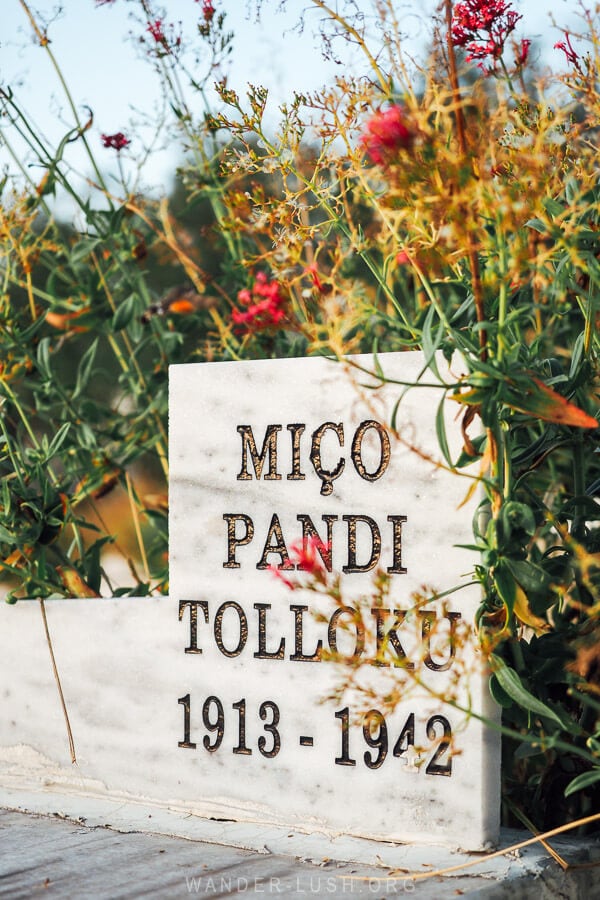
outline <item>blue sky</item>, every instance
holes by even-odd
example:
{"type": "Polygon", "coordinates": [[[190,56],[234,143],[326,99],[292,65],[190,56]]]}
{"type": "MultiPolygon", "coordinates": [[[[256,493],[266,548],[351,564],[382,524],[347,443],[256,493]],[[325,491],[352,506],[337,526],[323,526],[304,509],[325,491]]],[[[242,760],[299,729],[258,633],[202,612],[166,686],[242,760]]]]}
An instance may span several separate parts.
{"type": "MultiPolygon", "coordinates": [[[[58,16],[56,0],[32,0],[47,22],[53,51],[60,62],[79,109],[86,105],[94,110],[94,126],[88,138],[102,160],[101,133],[123,131],[132,136],[143,133],[142,119],[155,121],[160,107],[156,80],[135,39],[144,29],[130,17],[137,4],[121,0],[97,8],[94,0],[63,0],[58,16]]],[[[273,118],[280,103],[290,98],[294,89],[309,91],[332,79],[340,68],[322,59],[317,35],[318,13],[313,9],[307,13],[304,33],[299,35],[292,30],[302,10],[310,6],[309,0],[288,0],[285,14],[279,13],[280,0],[263,0],[261,21],[256,23],[251,0],[213,0],[216,7],[227,13],[227,25],[235,33],[234,50],[227,72],[230,85],[242,93],[248,81],[268,86],[270,93],[270,107],[273,118]]],[[[56,145],[71,121],[60,86],[43,50],[33,42],[31,29],[18,0],[4,0],[0,25],[0,81],[3,87],[11,86],[52,144],[56,145]]],[[[548,8],[537,0],[514,0],[514,7],[523,14],[518,36],[535,37],[542,63],[557,53],[551,48],[560,35],[552,29],[548,8]]],[[[401,21],[412,39],[406,45],[417,53],[424,44],[428,26],[427,1],[417,16],[414,3],[398,1],[401,21]]],[[[193,33],[202,5],[191,0],[171,0],[162,4],[166,11],[165,22],[182,23],[183,34],[193,33]]],[[[151,182],[167,189],[177,158],[171,146],[160,151],[146,170],[151,182]]],[[[572,26],[577,0],[555,0],[551,9],[559,25],[572,26]]],[[[75,165],[85,166],[76,149],[69,148],[75,165]]],[[[0,166],[8,165],[6,152],[0,148],[0,166]]]]}

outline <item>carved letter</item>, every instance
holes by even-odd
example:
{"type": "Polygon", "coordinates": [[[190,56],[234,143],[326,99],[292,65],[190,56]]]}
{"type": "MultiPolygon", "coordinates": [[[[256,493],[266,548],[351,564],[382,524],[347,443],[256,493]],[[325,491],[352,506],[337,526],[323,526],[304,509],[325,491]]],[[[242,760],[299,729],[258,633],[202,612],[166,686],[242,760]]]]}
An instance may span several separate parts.
{"type": "Polygon", "coordinates": [[[214,629],[214,635],[217,646],[221,653],[227,657],[232,658],[237,656],[241,653],[245,646],[248,638],[248,625],[246,616],[243,610],[239,604],[233,601],[227,601],[220,606],[215,616],[214,629]],[[239,617],[239,637],[237,645],[233,650],[229,650],[224,646],[222,638],[222,622],[224,613],[229,608],[234,609],[239,617]]]}
{"type": "Polygon", "coordinates": [[[295,653],[288,658],[294,661],[300,661],[321,662],[321,657],[322,641],[318,640],[315,650],[312,655],[305,655],[303,651],[303,613],[308,610],[308,606],[300,605],[291,605],[289,611],[293,611],[295,616],[295,653]]]}
{"type": "MultiPolygon", "coordinates": [[[[324,542],[319,535],[310,516],[306,514],[298,514],[297,519],[302,523],[303,533],[303,542],[305,546],[309,538],[317,539],[314,543],[314,547],[319,554],[327,571],[332,572],[332,523],[338,519],[338,515],[323,515],[322,518],[326,523],[327,527],[327,538],[324,542]]],[[[301,569],[303,565],[299,564],[296,568],[301,569]]]]}
{"type": "Polygon", "coordinates": [[[228,540],[228,557],[227,561],[223,563],[223,567],[235,569],[240,568],[240,563],[237,562],[235,556],[237,546],[243,546],[248,544],[252,540],[254,533],[254,526],[252,520],[248,515],[242,514],[224,514],[223,519],[227,522],[228,540]],[[236,521],[242,521],[246,527],[245,535],[236,538],[236,521]]]}
{"type": "Polygon", "coordinates": [[[402,564],[402,524],[407,521],[407,517],[400,515],[388,515],[387,520],[393,523],[393,562],[392,566],[387,568],[388,574],[406,574],[407,570],[402,564]]]}
{"type": "Polygon", "coordinates": [[[290,561],[289,556],[283,535],[278,515],[273,513],[261,559],[255,567],[260,570],[268,569],[269,565],[266,559],[269,554],[274,553],[278,554],[281,559],[281,563],[276,568],[286,570],[294,569],[294,564],[290,561]]]}
{"type": "Polygon", "coordinates": [[[367,420],[362,422],[356,430],[352,445],[351,455],[356,470],[360,477],[370,482],[378,480],[384,473],[389,465],[391,453],[389,436],[383,425],[376,421],[372,420],[367,420]],[[378,468],[372,473],[367,472],[362,459],[362,441],[365,434],[369,429],[375,429],[379,437],[381,447],[380,454],[380,460],[378,468]]]}
{"type": "Polygon", "coordinates": [[[260,454],[258,453],[251,425],[242,425],[236,427],[242,438],[242,464],[241,471],[237,476],[237,480],[252,480],[252,475],[247,471],[248,449],[257,479],[261,478],[264,463],[268,452],[269,468],[268,473],[264,476],[264,480],[281,480],[281,476],[277,472],[277,445],[278,433],[282,430],[282,425],[269,425],[266,430],[265,436],[260,454]]]}
{"type": "Polygon", "coordinates": [[[407,660],[406,654],[396,632],[396,628],[402,625],[406,616],[406,610],[394,609],[395,620],[392,627],[385,631],[385,618],[392,613],[390,609],[379,607],[373,607],[370,612],[376,617],[376,628],[377,650],[374,665],[386,667],[391,664],[384,659],[389,644],[394,650],[398,659],[394,659],[394,667],[402,667],[410,670],[414,670],[414,663],[407,660]]]}
{"type": "Polygon", "coordinates": [[[322,482],[320,491],[321,495],[326,496],[331,495],[333,488],[332,482],[341,475],[345,465],[345,460],[340,458],[336,467],[332,470],[325,470],[322,468],[321,455],[321,443],[324,433],[328,430],[333,430],[337,435],[341,448],[344,444],[344,429],[342,423],[336,424],[330,422],[326,422],[316,429],[312,436],[310,459],[316,473],[322,482]]]}
{"type": "Polygon", "coordinates": [[[368,516],[364,515],[344,515],[342,519],[348,523],[348,561],[347,565],[342,567],[343,573],[363,573],[372,570],[377,564],[379,560],[381,551],[381,537],[379,528],[376,522],[368,516]],[[356,525],[358,521],[366,523],[369,528],[371,535],[371,552],[370,557],[366,563],[362,564],[357,564],[356,556],[357,550],[357,544],[356,525]]]}
{"type": "Polygon", "coordinates": [[[265,604],[257,603],[253,606],[258,612],[258,651],[253,654],[254,658],[265,659],[284,659],[285,639],[286,638],[282,637],[277,651],[267,651],[266,646],[266,611],[271,609],[271,604],[265,604]]]}
{"type": "MultiPolygon", "coordinates": [[[[365,634],[364,627],[356,610],[350,607],[342,606],[335,610],[330,620],[328,628],[328,640],[330,649],[334,652],[338,652],[337,641],[337,632],[338,622],[341,616],[345,614],[350,617],[350,621],[354,626],[356,634],[354,652],[346,659],[351,660],[357,660],[364,652],[365,644],[365,634]]],[[[344,627],[344,631],[348,631],[348,627],[344,627]]]]}
{"type": "Polygon", "coordinates": [[[456,623],[461,617],[461,613],[457,612],[447,612],[443,618],[449,619],[450,625],[450,633],[448,644],[449,655],[447,660],[443,663],[437,663],[432,659],[431,652],[431,637],[432,625],[438,617],[434,611],[422,611],[418,613],[422,620],[422,639],[427,649],[427,654],[424,658],[424,663],[426,667],[433,671],[440,672],[448,670],[451,666],[454,660],[455,652],[456,623]]]}
{"type": "Polygon", "coordinates": [[[300,440],[306,426],[303,424],[289,424],[285,427],[290,431],[292,440],[292,470],[287,476],[287,480],[305,480],[305,476],[300,469],[300,440]]]}
{"type": "Polygon", "coordinates": [[[198,620],[197,609],[199,605],[202,610],[204,615],[204,621],[208,624],[209,618],[207,601],[179,600],[179,621],[182,621],[185,608],[189,605],[190,611],[190,635],[189,646],[185,648],[184,653],[201,654],[203,650],[197,646],[197,634],[198,620]]]}

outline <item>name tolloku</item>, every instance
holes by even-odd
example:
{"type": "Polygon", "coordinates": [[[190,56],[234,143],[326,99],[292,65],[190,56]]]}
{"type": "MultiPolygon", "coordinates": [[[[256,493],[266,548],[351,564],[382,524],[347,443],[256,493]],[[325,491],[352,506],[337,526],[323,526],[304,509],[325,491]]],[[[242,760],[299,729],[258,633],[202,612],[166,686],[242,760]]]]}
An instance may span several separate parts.
{"type": "MultiPolygon", "coordinates": [[[[413,670],[416,662],[408,658],[402,643],[402,627],[407,625],[407,610],[377,606],[367,612],[373,618],[367,623],[359,610],[351,606],[339,606],[323,624],[327,628],[319,639],[313,636],[311,645],[305,635],[305,623],[311,619],[309,606],[291,603],[288,635],[273,634],[269,617],[270,603],[254,603],[250,614],[238,602],[231,600],[211,606],[207,600],[179,600],[179,620],[183,621],[188,609],[189,635],[185,653],[202,654],[206,641],[212,641],[223,656],[233,659],[251,651],[254,658],[265,660],[285,660],[315,663],[321,662],[325,649],[350,662],[364,656],[374,666],[393,666],[413,670]],[[340,643],[346,648],[341,652],[340,643]]],[[[442,617],[432,610],[418,610],[416,614],[418,625],[418,645],[416,657],[431,671],[442,672],[451,668],[455,655],[457,622],[462,618],[459,612],[447,611],[442,617]],[[433,638],[438,633],[439,619],[446,619],[450,625],[442,643],[438,636],[432,648],[433,638]]],[[[411,645],[414,637],[414,619],[410,624],[411,645]]]]}

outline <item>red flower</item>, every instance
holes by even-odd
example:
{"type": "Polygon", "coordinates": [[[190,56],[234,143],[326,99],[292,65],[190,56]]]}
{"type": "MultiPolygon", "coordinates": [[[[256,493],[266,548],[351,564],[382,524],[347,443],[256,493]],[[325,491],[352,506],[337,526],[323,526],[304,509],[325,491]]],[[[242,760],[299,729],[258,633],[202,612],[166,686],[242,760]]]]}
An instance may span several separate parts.
{"type": "Polygon", "coordinates": [[[157,43],[166,44],[166,37],[163,28],[163,19],[157,18],[154,22],[150,22],[147,27],[147,30],[151,35],[157,43]]]}
{"type": "MultiPolygon", "coordinates": [[[[318,536],[314,535],[290,545],[290,559],[297,569],[307,573],[321,582],[325,581],[327,571],[331,571],[331,547],[329,543],[323,542],[318,536]]],[[[291,591],[300,586],[298,582],[292,581],[278,566],[270,566],[270,571],[286,585],[291,591]]]]}
{"type": "Polygon", "coordinates": [[[132,142],[121,132],[118,132],[110,135],[104,134],[100,135],[105,148],[115,149],[118,153],[132,142]]]}
{"type": "Polygon", "coordinates": [[[315,288],[320,294],[325,295],[331,293],[331,286],[323,283],[319,275],[317,265],[314,263],[306,267],[305,272],[310,275],[315,288]]]}
{"type": "Polygon", "coordinates": [[[376,113],[369,121],[366,126],[366,130],[361,137],[360,142],[365,152],[373,163],[377,165],[385,165],[393,162],[401,150],[409,150],[412,146],[414,139],[414,133],[407,125],[405,121],[405,111],[402,106],[394,105],[383,112],[376,113]]]}
{"type": "MultiPolygon", "coordinates": [[[[203,17],[206,23],[210,23],[215,15],[216,11],[214,6],[212,0],[203,0],[203,4],[202,11],[203,17]]],[[[195,1],[198,2],[198,0],[195,1]]]]}
{"type": "Polygon", "coordinates": [[[559,49],[564,52],[568,63],[572,64],[578,69],[580,60],[579,56],[572,47],[568,31],[565,35],[566,42],[558,42],[554,45],[554,49],[559,49]]]}
{"type": "Polygon", "coordinates": [[[516,57],[516,63],[519,67],[524,66],[527,61],[531,44],[531,40],[527,39],[522,39],[520,43],[520,48],[518,53],[516,57]]]}
{"type": "Polygon", "coordinates": [[[311,576],[321,576],[324,568],[328,570],[331,568],[331,548],[328,543],[322,541],[316,534],[296,543],[291,546],[292,556],[296,565],[297,569],[307,572],[311,576]]]}
{"type": "Polygon", "coordinates": [[[239,326],[243,326],[247,332],[254,332],[279,326],[285,317],[285,299],[281,292],[280,285],[275,281],[270,281],[263,272],[258,272],[252,290],[244,289],[238,293],[238,301],[246,307],[245,311],[234,309],[232,313],[232,321],[239,326]]]}
{"type": "Polygon", "coordinates": [[[153,38],[156,44],[161,46],[162,50],[157,47],[156,51],[159,56],[163,55],[170,54],[181,46],[181,36],[175,36],[173,23],[168,26],[169,32],[169,38],[167,35],[164,24],[163,19],[157,17],[153,22],[149,22],[146,29],[153,38]]]}
{"type": "MultiPolygon", "coordinates": [[[[507,37],[515,28],[522,15],[511,9],[505,0],[464,0],[464,2],[457,3],[454,8],[451,32],[454,46],[461,47],[467,51],[466,61],[479,60],[478,65],[485,74],[490,74],[495,70],[497,61],[502,55],[507,37]],[[492,62],[489,68],[484,64],[486,60],[492,62]]],[[[525,53],[525,61],[529,47],[521,45],[521,56],[525,53]]]]}

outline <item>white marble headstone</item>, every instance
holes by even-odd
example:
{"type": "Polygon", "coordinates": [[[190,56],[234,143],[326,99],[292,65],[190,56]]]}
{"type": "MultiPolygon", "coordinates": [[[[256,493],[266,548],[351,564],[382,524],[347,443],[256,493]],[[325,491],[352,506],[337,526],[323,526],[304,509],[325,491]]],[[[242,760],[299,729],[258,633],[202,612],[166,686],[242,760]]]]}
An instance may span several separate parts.
{"type": "MultiPolygon", "coordinates": [[[[404,384],[415,380],[425,366],[422,353],[381,354],[379,362],[389,383],[375,388],[377,381],[354,366],[319,358],[172,366],[170,372],[170,596],[178,602],[182,682],[179,695],[178,773],[194,797],[260,810],[261,819],[381,839],[443,841],[475,851],[497,840],[500,742],[495,732],[463,711],[495,717],[471,629],[480,593],[470,582],[474,554],[455,545],[471,543],[472,500],[464,504],[472,480],[441,468],[434,418],[443,392],[431,387],[414,388],[401,399],[393,431],[389,426],[404,384]],[[320,593],[307,587],[311,574],[298,567],[306,538],[323,575],[320,593]]],[[[372,356],[351,358],[366,371],[374,369],[372,356]]],[[[458,444],[458,422],[447,423],[458,444]]]]}

